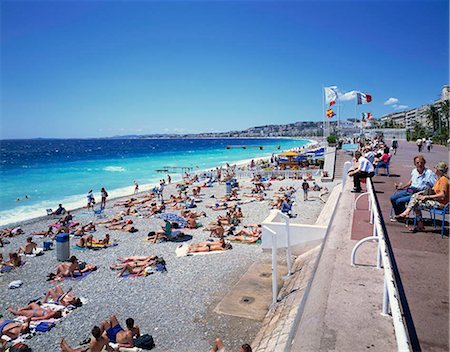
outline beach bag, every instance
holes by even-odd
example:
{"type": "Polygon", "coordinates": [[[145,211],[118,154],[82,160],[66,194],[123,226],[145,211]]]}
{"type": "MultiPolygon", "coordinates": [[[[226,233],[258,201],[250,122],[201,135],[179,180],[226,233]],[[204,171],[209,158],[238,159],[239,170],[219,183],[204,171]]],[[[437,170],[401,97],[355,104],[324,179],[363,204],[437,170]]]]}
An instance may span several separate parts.
{"type": "Polygon", "coordinates": [[[142,349],[149,350],[153,349],[155,346],[155,344],[152,336],[148,334],[145,334],[133,340],[135,346],[142,349]]]}
{"type": "Polygon", "coordinates": [[[41,322],[36,326],[35,331],[38,332],[46,332],[52,329],[55,325],[55,323],[51,322],[41,322]]]}

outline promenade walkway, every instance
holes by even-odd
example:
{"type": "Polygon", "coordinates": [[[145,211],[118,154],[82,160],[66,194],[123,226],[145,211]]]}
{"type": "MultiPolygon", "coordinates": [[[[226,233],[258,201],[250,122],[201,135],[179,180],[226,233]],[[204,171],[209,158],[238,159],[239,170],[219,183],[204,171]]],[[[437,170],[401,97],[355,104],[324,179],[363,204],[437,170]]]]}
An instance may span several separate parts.
{"type": "MultiPolygon", "coordinates": [[[[419,233],[410,233],[404,223],[393,223],[388,220],[391,206],[389,196],[395,191],[394,182],[408,182],[413,165],[413,158],[418,152],[415,144],[404,142],[393,160],[390,170],[391,174],[399,177],[376,176],[374,179],[379,201],[403,285],[404,290],[417,336],[416,347],[420,347],[424,351],[449,351],[449,239],[448,234],[442,239],[440,235],[440,227],[434,231],[433,226],[427,225],[427,232],[419,233]]],[[[448,162],[449,156],[447,148],[435,146],[431,153],[423,152],[427,162],[426,166],[432,168],[440,161],[448,162]]]]}
{"type": "MultiPolygon", "coordinates": [[[[316,351],[320,350],[353,351],[371,350],[380,351],[396,350],[396,345],[391,317],[381,316],[383,280],[383,271],[376,269],[376,243],[366,243],[359,249],[357,257],[357,267],[350,267],[350,255],[353,247],[359,239],[372,235],[372,227],[369,223],[366,198],[361,200],[357,211],[352,207],[356,196],[350,192],[353,183],[349,179],[339,202],[307,300],[302,310],[301,318],[290,351],[316,351]]],[[[449,351],[449,279],[448,236],[441,238],[439,229],[434,230],[429,225],[425,233],[410,233],[403,223],[393,223],[389,222],[390,204],[389,197],[394,191],[394,182],[408,182],[413,166],[413,157],[418,153],[415,144],[402,141],[396,156],[391,161],[391,177],[377,175],[374,179],[375,187],[402,284],[400,288],[403,292],[413,349],[427,351],[449,351]]],[[[423,153],[427,161],[427,167],[433,167],[439,160],[449,161],[447,148],[435,146],[431,153],[423,153]]]]}

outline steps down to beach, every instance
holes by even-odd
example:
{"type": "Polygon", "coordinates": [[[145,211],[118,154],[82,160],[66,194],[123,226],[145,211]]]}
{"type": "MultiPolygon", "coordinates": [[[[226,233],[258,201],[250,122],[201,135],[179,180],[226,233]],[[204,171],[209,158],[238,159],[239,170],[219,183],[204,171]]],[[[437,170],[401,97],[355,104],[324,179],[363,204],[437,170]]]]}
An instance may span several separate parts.
{"type": "Polygon", "coordinates": [[[337,180],[341,180],[343,175],[342,176],[343,166],[346,161],[351,161],[352,157],[350,153],[341,149],[337,149],[339,150],[336,150],[336,157],[335,162],[334,179],[337,180]]]}

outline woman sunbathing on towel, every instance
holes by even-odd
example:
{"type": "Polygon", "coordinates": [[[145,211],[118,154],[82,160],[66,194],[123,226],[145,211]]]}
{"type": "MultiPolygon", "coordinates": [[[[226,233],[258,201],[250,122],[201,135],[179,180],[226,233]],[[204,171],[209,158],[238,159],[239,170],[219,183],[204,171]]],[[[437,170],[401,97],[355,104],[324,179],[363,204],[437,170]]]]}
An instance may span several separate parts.
{"type": "Polygon", "coordinates": [[[46,294],[42,302],[43,303],[47,303],[50,297],[55,303],[56,303],[60,305],[67,306],[72,305],[78,307],[82,305],[81,299],[77,297],[71,293],[72,289],[73,288],[69,288],[66,293],[63,290],[60,286],[56,285],[54,289],[50,288],[46,294]]]}
{"type": "Polygon", "coordinates": [[[133,233],[139,231],[134,226],[130,224],[125,223],[123,224],[119,224],[107,226],[108,229],[113,230],[120,230],[124,232],[128,232],[133,233]]]}
{"type": "Polygon", "coordinates": [[[145,276],[150,274],[153,273],[153,269],[149,270],[148,269],[154,264],[150,264],[146,264],[141,266],[135,267],[129,264],[125,264],[125,265],[120,271],[117,275],[117,277],[120,277],[126,274],[138,276],[145,276]]]}
{"type": "Polygon", "coordinates": [[[118,223],[123,220],[123,217],[121,216],[115,216],[115,217],[101,221],[96,222],[95,225],[102,224],[111,224],[118,223]]]}
{"type": "Polygon", "coordinates": [[[204,252],[217,251],[221,251],[225,250],[232,249],[232,248],[231,244],[226,242],[222,239],[218,240],[220,241],[210,242],[202,242],[194,244],[189,245],[188,249],[188,253],[204,252]]]}
{"type": "Polygon", "coordinates": [[[48,230],[44,231],[42,231],[32,232],[31,235],[36,236],[46,236],[50,237],[50,236],[54,235],[53,228],[52,226],[49,226],[48,230]]]}
{"type": "Polygon", "coordinates": [[[149,260],[153,260],[157,259],[157,256],[153,255],[151,256],[134,256],[122,257],[118,257],[118,259],[117,260],[124,263],[127,262],[144,261],[149,260]]]}
{"type": "Polygon", "coordinates": [[[57,319],[62,317],[62,312],[50,309],[45,309],[33,302],[24,307],[19,308],[14,310],[11,306],[6,309],[13,314],[17,316],[24,316],[31,319],[31,321],[44,320],[53,319],[51,318],[57,319]]]}
{"type": "Polygon", "coordinates": [[[76,244],[76,246],[83,248],[93,247],[95,245],[100,246],[104,246],[109,244],[110,242],[110,235],[106,234],[104,238],[100,240],[98,240],[94,239],[92,234],[88,234],[90,235],[86,235],[82,236],[76,244]]]}
{"type": "MultiPolygon", "coordinates": [[[[8,337],[12,340],[14,340],[20,336],[22,334],[26,334],[30,332],[30,325],[31,319],[27,318],[25,322],[26,323],[21,323],[10,320],[2,319],[0,319],[0,337],[4,335],[8,337]]],[[[0,351],[2,346],[0,344],[0,351]]],[[[2,341],[0,338],[0,342],[2,341]]]]}
{"type": "Polygon", "coordinates": [[[95,265],[83,263],[81,266],[78,260],[75,256],[71,256],[68,262],[61,263],[57,268],[56,273],[49,273],[49,279],[57,279],[65,277],[70,277],[74,278],[77,276],[81,275],[86,272],[94,271],[98,268],[95,265]],[[78,271],[78,275],[74,274],[78,271]]]}
{"type": "MultiPolygon", "coordinates": [[[[6,266],[20,267],[23,263],[18,254],[19,253],[13,252],[8,254],[9,256],[9,260],[3,262],[3,265],[6,266]]],[[[3,257],[0,258],[2,261],[3,259],[3,257]]]]}

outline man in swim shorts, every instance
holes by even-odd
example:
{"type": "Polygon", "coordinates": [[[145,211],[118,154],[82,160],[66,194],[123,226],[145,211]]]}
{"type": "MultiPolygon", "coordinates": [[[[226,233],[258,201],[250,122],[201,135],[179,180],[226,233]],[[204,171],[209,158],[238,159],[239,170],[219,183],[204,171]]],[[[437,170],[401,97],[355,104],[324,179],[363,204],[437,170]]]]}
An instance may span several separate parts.
{"type": "Polygon", "coordinates": [[[106,332],[108,338],[110,342],[117,343],[120,347],[127,348],[134,348],[133,338],[133,334],[132,330],[125,331],[120,325],[115,315],[112,315],[108,321],[103,321],[101,324],[100,329],[106,332]]]}

